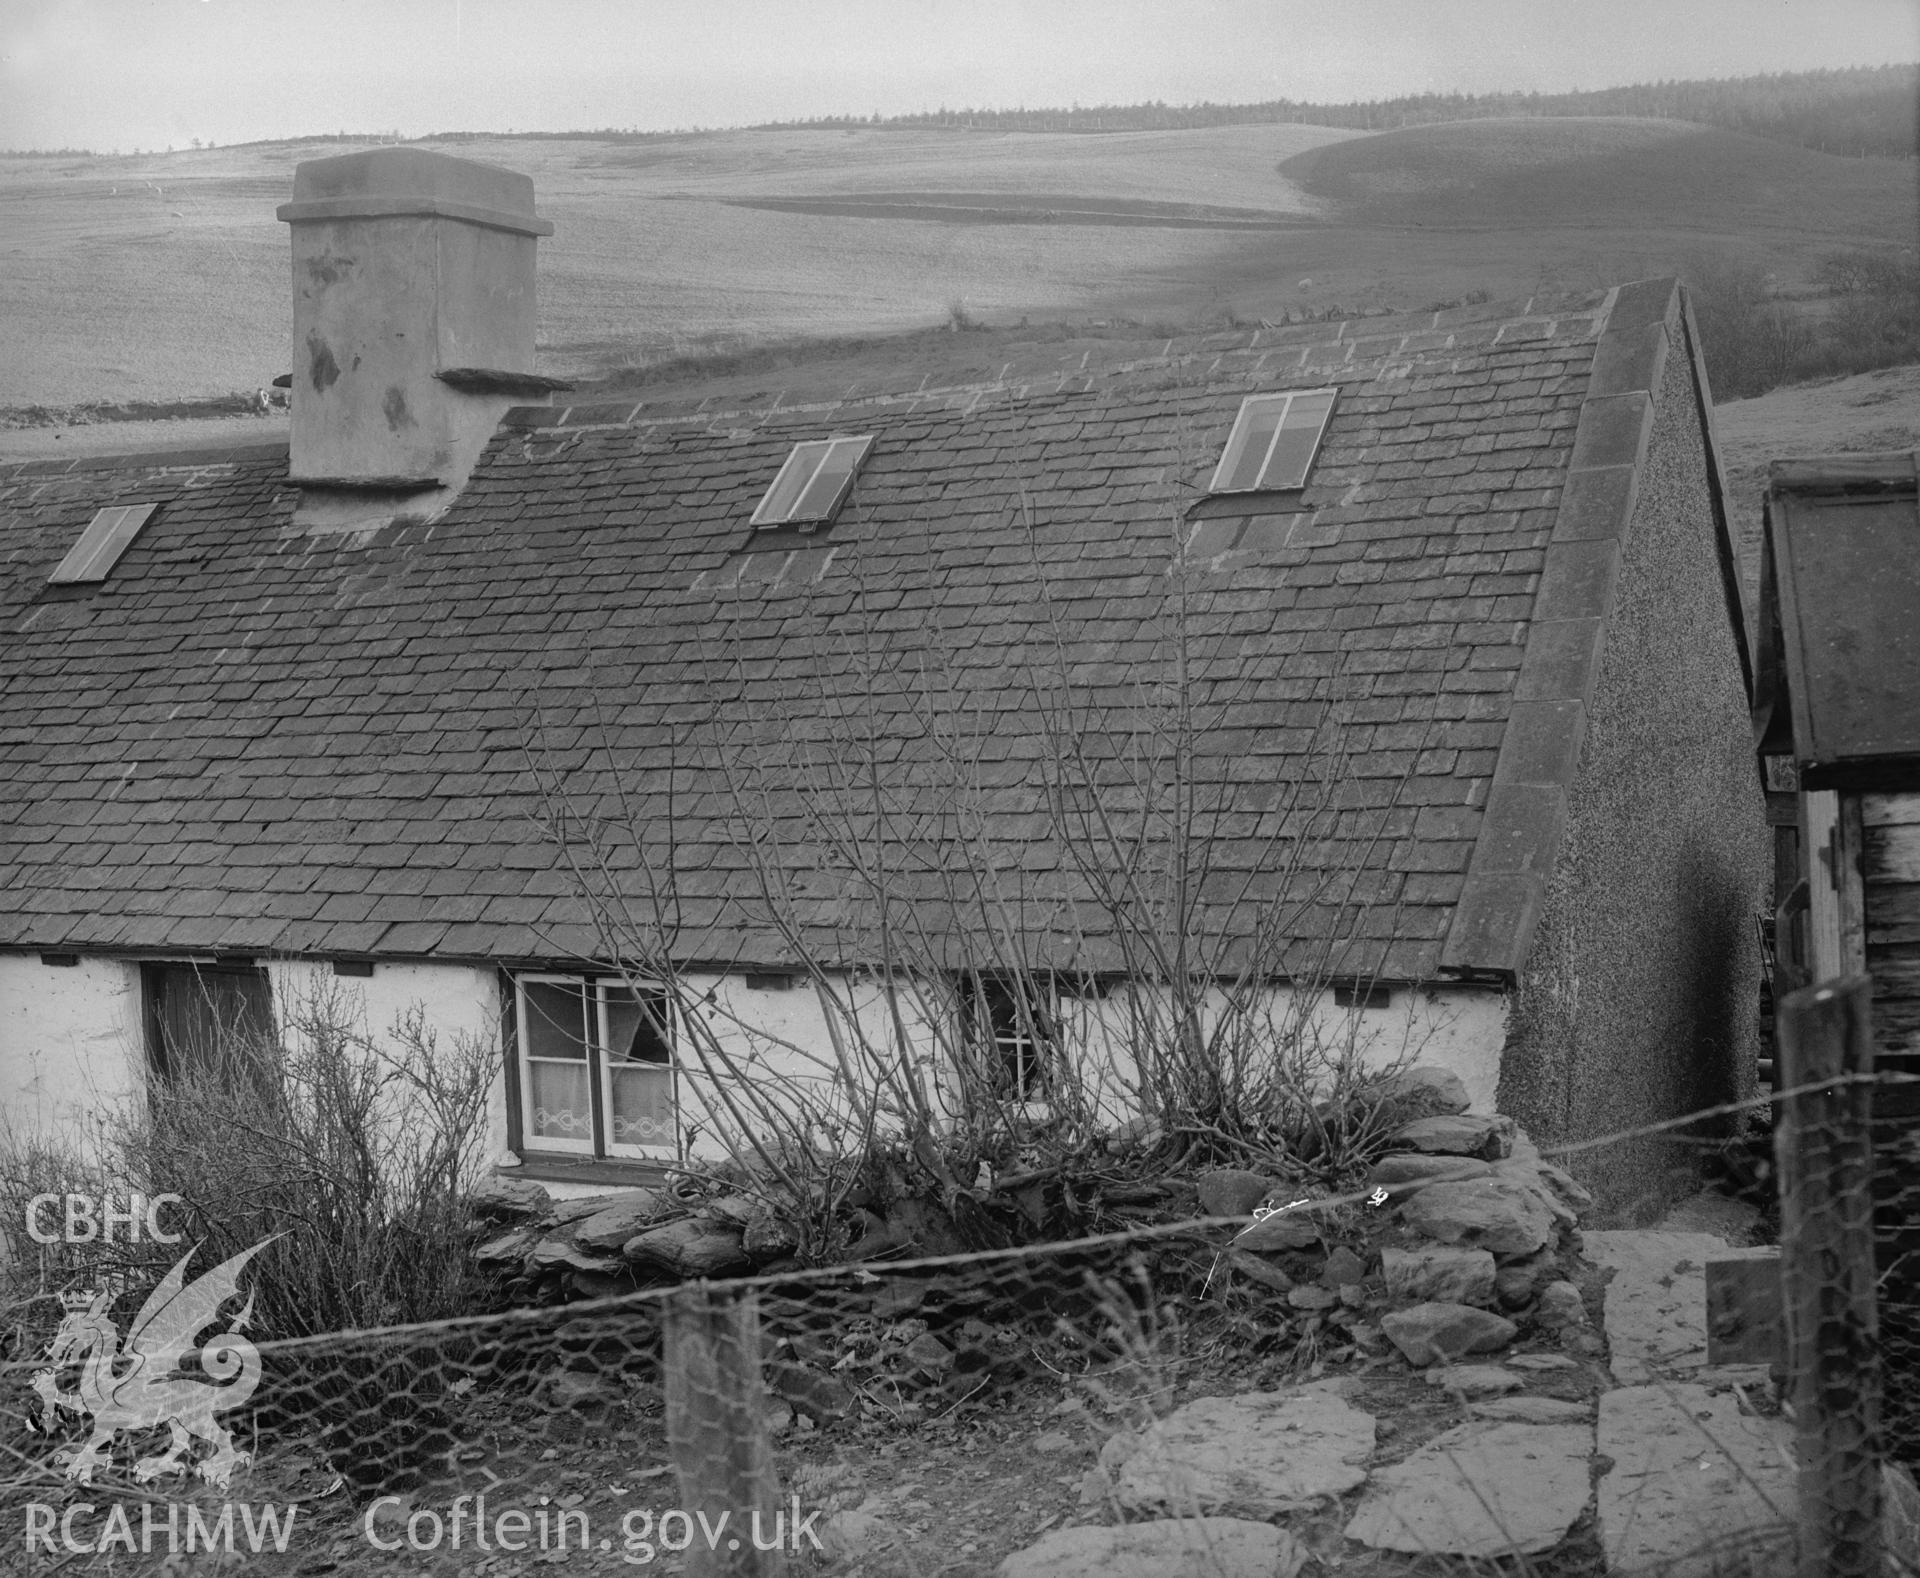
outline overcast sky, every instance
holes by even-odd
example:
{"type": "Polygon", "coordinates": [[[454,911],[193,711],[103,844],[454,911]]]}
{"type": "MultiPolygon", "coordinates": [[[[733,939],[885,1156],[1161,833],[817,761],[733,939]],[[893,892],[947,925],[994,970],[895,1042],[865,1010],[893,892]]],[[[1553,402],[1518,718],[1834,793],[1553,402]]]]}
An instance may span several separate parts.
{"type": "Polygon", "coordinates": [[[277,138],[324,132],[710,127],[816,115],[1101,102],[1373,98],[1420,91],[1567,90],[1677,77],[1705,77],[1920,59],[1920,0],[0,0],[0,147],[125,149],[277,138]]]}

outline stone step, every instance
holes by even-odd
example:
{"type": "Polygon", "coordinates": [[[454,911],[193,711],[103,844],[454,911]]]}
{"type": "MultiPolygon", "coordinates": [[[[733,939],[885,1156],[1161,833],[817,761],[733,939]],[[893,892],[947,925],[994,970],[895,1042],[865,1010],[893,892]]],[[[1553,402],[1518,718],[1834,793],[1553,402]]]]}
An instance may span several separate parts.
{"type": "Polygon", "coordinates": [[[1730,1246],[1718,1235],[1633,1230],[1595,1231],[1583,1233],[1584,1255],[1610,1273],[1604,1293],[1603,1321],[1613,1376],[1620,1386],[1639,1386],[1663,1377],[1683,1379],[1707,1363],[1706,1261],[1726,1254],[1730,1246]]]}
{"type": "Polygon", "coordinates": [[[1609,1571],[1616,1578],[1656,1572],[1667,1578],[1707,1578],[1743,1570],[1735,1558],[1757,1560],[1755,1571],[1790,1571],[1792,1563],[1781,1554],[1789,1548],[1796,1504],[1792,1428],[1785,1419],[1742,1415],[1735,1395],[1690,1383],[1666,1383],[1616,1388],[1600,1397],[1596,1444],[1605,1469],[1596,1486],[1599,1527],[1609,1571]]]}
{"type": "Polygon", "coordinates": [[[1278,1391],[1196,1399],[1149,1427],[1137,1440],[1114,1439],[1102,1453],[1102,1469],[1112,1473],[1118,1502],[1138,1514],[1236,1513],[1262,1518],[1313,1506],[1363,1485],[1368,1475],[1364,1465],[1375,1447],[1375,1419],[1346,1402],[1344,1382],[1320,1381],[1278,1391]]]}
{"type": "Polygon", "coordinates": [[[1347,1537],[1372,1547],[1407,1553],[1493,1558],[1544,1552],[1559,1544],[1590,1500],[1589,1463],[1595,1436],[1587,1424],[1477,1421],[1447,1431],[1399,1463],[1374,1471],[1367,1493],[1345,1531],[1347,1537]]]}

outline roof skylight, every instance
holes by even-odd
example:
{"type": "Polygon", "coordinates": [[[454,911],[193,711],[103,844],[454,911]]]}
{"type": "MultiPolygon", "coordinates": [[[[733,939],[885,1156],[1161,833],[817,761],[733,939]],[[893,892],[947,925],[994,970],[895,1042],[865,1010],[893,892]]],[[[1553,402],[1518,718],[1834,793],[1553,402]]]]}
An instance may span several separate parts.
{"type": "Polygon", "coordinates": [[[834,519],[874,441],[873,435],[863,435],[797,443],[751,518],[755,527],[820,524],[834,519]]]}
{"type": "Polygon", "coordinates": [[[1289,490],[1303,488],[1335,403],[1337,388],[1323,388],[1249,396],[1243,401],[1224,452],[1208,487],[1211,493],[1289,490]]]}
{"type": "Polygon", "coordinates": [[[49,577],[49,584],[86,584],[104,581],[156,508],[156,503],[150,502],[104,508],[97,512],[80,537],[49,577]]]}

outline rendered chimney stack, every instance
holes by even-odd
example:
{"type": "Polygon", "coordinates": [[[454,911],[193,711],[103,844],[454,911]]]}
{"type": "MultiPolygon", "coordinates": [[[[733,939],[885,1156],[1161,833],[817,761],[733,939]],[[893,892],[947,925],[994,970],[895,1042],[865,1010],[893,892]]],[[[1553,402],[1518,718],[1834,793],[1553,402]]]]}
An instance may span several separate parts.
{"type": "Polygon", "coordinates": [[[293,199],[276,211],[291,227],[294,318],[290,475],[310,487],[402,495],[461,487],[505,408],[562,386],[534,374],[536,320],[535,241],[554,227],[536,216],[531,178],[496,166],[417,149],[394,147],[304,162],[295,169],[293,199]]]}

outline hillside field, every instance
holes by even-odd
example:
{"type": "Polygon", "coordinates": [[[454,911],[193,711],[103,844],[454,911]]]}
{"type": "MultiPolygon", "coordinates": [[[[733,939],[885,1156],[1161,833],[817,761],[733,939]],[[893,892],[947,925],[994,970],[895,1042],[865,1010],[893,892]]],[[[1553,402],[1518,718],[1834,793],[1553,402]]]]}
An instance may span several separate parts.
{"type": "Polygon", "coordinates": [[[1757,604],[1763,504],[1768,464],[1774,460],[1851,453],[1920,449],[1920,366],[1905,366],[1784,387],[1754,398],[1717,405],[1715,425],[1728,492],[1729,511],[1739,547],[1745,597],[1750,608],[1757,604]]]}
{"type": "MultiPolygon", "coordinates": [[[[1130,322],[1160,333],[1313,312],[1415,309],[1483,294],[1499,300],[1674,271],[1705,251],[1759,261],[1791,294],[1836,246],[1910,247],[1920,221],[1911,161],[1847,158],[1671,121],[1533,119],[1452,123],[1370,135],[1304,125],[1248,125],[1096,135],[804,129],[611,139],[473,138],[428,145],[526,171],[558,233],[541,244],[541,368],[580,380],[624,376],[661,360],[819,336],[884,334],[970,320],[1001,326],[1130,322]]],[[[263,386],[290,364],[287,237],[272,210],[288,198],[294,164],[360,145],[320,140],[134,157],[0,158],[0,410],[202,398],[263,386]]]]}
{"type": "Polygon", "coordinates": [[[1912,241],[1911,223],[1902,237],[1896,223],[1901,207],[1913,214],[1913,163],[1906,161],[1837,156],[1683,122],[1620,117],[1465,121],[1352,138],[1296,154],[1280,168],[1306,191],[1359,223],[1491,228],[1680,225],[1706,234],[1768,236],[1787,230],[1820,230],[1912,241]],[[1905,204],[1881,207],[1905,183],[1905,204]]]}

